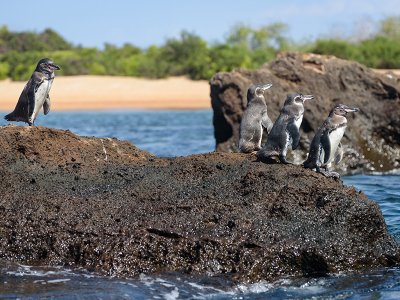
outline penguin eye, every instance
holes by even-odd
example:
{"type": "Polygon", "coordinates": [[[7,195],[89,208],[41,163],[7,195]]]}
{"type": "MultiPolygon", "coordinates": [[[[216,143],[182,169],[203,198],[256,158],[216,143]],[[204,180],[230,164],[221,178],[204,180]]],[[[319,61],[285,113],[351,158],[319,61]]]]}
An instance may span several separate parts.
{"type": "Polygon", "coordinates": [[[337,112],[337,114],[338,114],[342,115],[346,113],[344,109],[343,108],[339,108],[337,112]]]}

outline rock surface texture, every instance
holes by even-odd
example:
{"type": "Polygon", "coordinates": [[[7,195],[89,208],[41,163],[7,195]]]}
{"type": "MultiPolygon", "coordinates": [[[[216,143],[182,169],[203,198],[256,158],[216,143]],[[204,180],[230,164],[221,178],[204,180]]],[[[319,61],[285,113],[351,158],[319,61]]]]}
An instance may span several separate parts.
{"type": "Polygon", "coordinates": [[[174,158],[158,158],[127,143],[115,139],[80,137],[69,132],[38,127],[0,127],[0,213],[0,259],[31,264],[81,267],[104,274],[122,276],[135,276],[141,273],[152,273],[175,271],[193,274],[228,274],[231,278],[242,281],[272,280],[284,276],[318,276],[332,272],[353,271],[396,265],[400,263],[400,248],[389,234],[378,206],[353,188],[344,186],[339,182],[298,166],[268,165],[255,161],[255,156],[236,153],[214,153],[174,158]]]}
{"type": "Polygon", "coordinates": [[[241,116],[247,105],[246,93],[250,83],[260,83],[271,82],[274,86],[266,92],[266,99],[269,115],[273,121],[277,118],[287,93],[296,92],[313,95],[317,98],[305,104],[305,112],[302,124],[302,137],[299,149],[292,152],[292,159],[297,163],[301,163],[306,158],[310,142],[316,130],[328,116],[330,110],[336,104],[341,103],[351,106],[359,107],[361,111],[355,114],[348,115],[348,126],[342,141],[345,152],[344,161],[335,169],[343,174],[364,171],[376,171],[383,172],[400,168],[400,79],[391,73],[382,74],[372,70],[358,63],[339,59],[334,57],[305,54],[286,53],[277,57],[277,59],[255,71],[239,70],[228,73],[218,73],[210,80],[212,104],[214,115],[213,119],[216,142],[216,150],[224,152],[236,152],[241,116]]]}

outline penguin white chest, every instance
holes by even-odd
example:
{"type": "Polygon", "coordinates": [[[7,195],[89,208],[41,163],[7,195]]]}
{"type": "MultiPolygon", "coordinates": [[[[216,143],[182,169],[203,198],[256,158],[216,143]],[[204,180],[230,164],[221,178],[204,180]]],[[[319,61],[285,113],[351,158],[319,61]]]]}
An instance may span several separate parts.
{"type": "Polygon", "coordinates": [[[35,106],[33,116],[34,119],[42,107],[46,99],[51,87],[52,83],[53,80],[44,80],[44,82],[40,85],[35,94],[35,106]]]}
{"type": "Polygon", "coordinates": [[[336,152],[339,144],[344,134],[347,125],[344,125],[334,130],[329,134],[330,146],[330,156],[328,162],[329,163],[333,161],[336,152]]]}
{"type": "Polygon", "coordinates": [[[302,114],[297,118],[295,120],[295,122],[294,122],[297,128],[300,128],[302,122],[303,116],[303,114],[302,114]]]}

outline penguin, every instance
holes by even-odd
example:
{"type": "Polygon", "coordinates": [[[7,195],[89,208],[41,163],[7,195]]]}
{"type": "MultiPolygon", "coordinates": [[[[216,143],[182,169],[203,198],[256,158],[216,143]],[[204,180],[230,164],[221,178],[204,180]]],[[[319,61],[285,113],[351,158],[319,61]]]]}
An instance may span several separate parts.
{"type": "Polygon", "coordinates": [[[8,121],[17,121],[25,122],[32,126],[42,106],[45,116],[50,112],[50,100],[49,93],[55,76],[54,71],[57,70],[61,70],[59,66],[54,64],[53,61],[48,58],[43,58],[38,63],[32,75],[23,90],[15,107],[14,111],[4,117],[8,121]]]}
{"type": "Polygon", "coordinates": [[[288,95],[281,110],[278,118],[275,122],[268,137],[266,144],[257,153],[258,160],[265,162],[273,162],[272,157],[277,156],[282,164],[291,164],[286,159],[287,150],[291,143],[293,151],[298,147],[300,139],[300,134],[299,129],[302,122],[304,111],[304,106],[305,101],[315,98],[311,95],[305,95],[297,93],[293,93],[288,95]]]}
{"type": "Polygon", "coordinates": [[[240,127],[239,143],[238,146],[240,152],[249,153],[261,149],[261,143],[263,135],[263,131],[267,131],[269,133],[273,125],[273,123],[269,117],[267,111],[267,107],[264,96],[264,92],[273,86],[269,83],[267,84],[250,85],[247,94],[247,101],[248,99],[247,107],[243,115],[240,127]]]}
{"type": "Polygon", "coordinates": [[[329,171],[329,166],[333,163],[337,164],[342,160],[343,154],[342,146],[340,142],[344,134],[347,124],[346,114],[350,112],[357,112],[360,110],[355,107],[349,107],[342,104],[337,104],[330,112],[328,117],[317,131],[310,145],[309,153],[307,158],[303,165],[305,168],[316,169],[316,171],[328,177],[334,177],[339,178],[340,176],[338,173],[329,171]],[[321,171],[321,167],[325,169],[325,171],[321,171]]]}

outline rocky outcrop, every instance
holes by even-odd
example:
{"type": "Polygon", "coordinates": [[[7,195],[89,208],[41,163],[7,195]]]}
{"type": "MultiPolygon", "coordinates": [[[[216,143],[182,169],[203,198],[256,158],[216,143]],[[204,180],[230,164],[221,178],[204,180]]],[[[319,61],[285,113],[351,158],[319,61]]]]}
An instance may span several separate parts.
{"type": "Polygon", "coordinates": [[[255,161],[255,156],[236,153],[213,153],[174,158],[158,158],[127,143],[112,139],[80,137],[69,132],[38,127],[0,127],[0,213],[0,258],[28,264],[55,265],[84,268],[105,274],[121,276],[133,276],[143,273],[175,271],[197,274],[228,274],[238,281],[272,279],[284,276],[318,276],[331,272],[354,271],[400,264],[400,247],[389,234],[378,206],[362,193],[339,182],[298,166],[268,165],[255,161]]]}
{"type": "Polygon", "coordinates": [[[361,112],[348,116],[349,124],[342,142],[345,150],[345,156],[343,162],[336,168],[343,174],[364,171],[378,171],[383,172],[400,168],[400,79],[393,74],[382,74],[374,71],[358,63],[339,59],[331,56],[322,56],[311,54],[284,53],[275,60],[256,71],[238,70],[228,73],[218,73],[210,80],[212,104],[214,115],[213,119],[217,151],[230,152],[236,152],[241,116],[247,105],[246,93],[250,83],[262,83],[269,82],[273,83],[273,87],[266,92],[266,98],[269,114],[272,120],[276,119],[283,104],[286,95],[291,92],[299,92],[316,96],[315,100],[306,104],[299,150],[292,152],[293,158],[298,164],[305,159],[314,133],[326,118],[331,108],[336,104],[341,103],[361,108],[361,112]]]}

